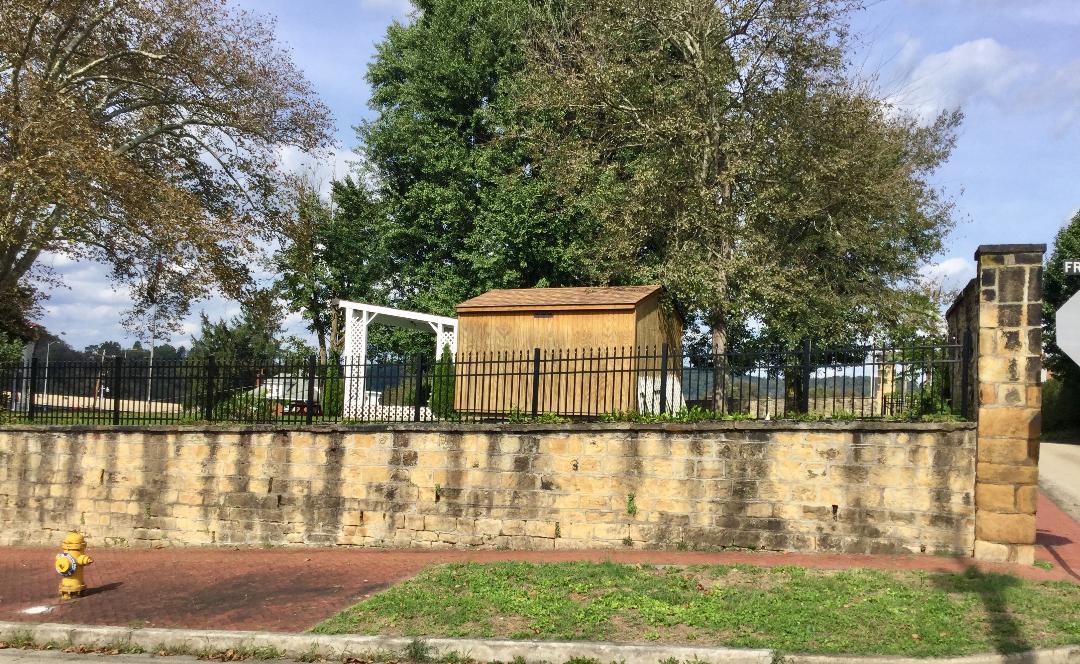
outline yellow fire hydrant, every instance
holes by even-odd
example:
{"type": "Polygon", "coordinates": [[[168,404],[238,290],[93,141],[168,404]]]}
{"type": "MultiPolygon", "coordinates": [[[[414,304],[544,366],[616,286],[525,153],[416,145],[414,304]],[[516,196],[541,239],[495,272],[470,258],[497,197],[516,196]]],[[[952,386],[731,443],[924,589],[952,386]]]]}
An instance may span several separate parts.
{"type": "Polygon", "coordinates": [[[85,538],[79,533],[72,530],[64,539],[62,543],[63,552],[57,555],[55,562],[55,569],[61,577],[59,588],[59,594],[64,599],[69,599],[81,596],[86,587],[83,578],[84,568],[94,561],[85,553],[86,545],[85,538]]]}

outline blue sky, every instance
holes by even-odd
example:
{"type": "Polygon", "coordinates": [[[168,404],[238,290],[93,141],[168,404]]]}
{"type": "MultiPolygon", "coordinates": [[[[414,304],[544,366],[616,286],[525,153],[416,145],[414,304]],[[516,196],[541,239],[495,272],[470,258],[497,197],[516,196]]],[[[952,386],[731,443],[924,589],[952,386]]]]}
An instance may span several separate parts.
{"type": "MultiPolygon", "coordinates": [[[[928,119],[944,108],[960,107],[967,113],[953,157],[936,179],[956,199],[958,224],[946,250],[925,273],[952,288],[960,287],[974,272],[972,256],[979,243],[1051,242],[1055,233],[1080,207],[1077,160],[1080,143],[1080,0],[866,0],[868,7],[856,16],[852,30],[859,41],[851,59],[862,76],[874,78],[882,92],[898,105],[928,119]]],[[[339,148],[334,157],[316,165],[289,151],[282,158],[288,168],[313,170],[324,183],[346,171],[355,139],[352,127],[370,115],[364,70],[390,21],[407,20],[411,5],[405,0],[233,0],[240,7],[277,16],[279,38],[286,43],[336,117],[339,148]]],[[[64,274],[70,288],[56,290],[46,305],[45,325],[77,347],[107,339],[134,341],[118,324],[127,296],[109,288],[105,267],[56,259],[54,265],[64,274]]],[[[235,303],[215,301],[199,306],[215,318],[237,312],[235,303]]],[[[173,342],[188,343],[197,316],[173,342]]],[[[290,329],[303,331],[298,316],[290,317],[290,329]]]]}

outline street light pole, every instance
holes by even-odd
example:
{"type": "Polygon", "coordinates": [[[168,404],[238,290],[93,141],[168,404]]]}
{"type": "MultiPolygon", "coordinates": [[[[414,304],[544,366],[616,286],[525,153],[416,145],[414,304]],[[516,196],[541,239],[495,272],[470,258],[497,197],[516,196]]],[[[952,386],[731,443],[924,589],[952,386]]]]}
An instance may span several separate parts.
{"type": "Polygon", "coordinates": [[[152,383],[154,352],[154,348],[155,340],[153,335],[151,335],[150,346],[150,351],[148,371],[147,403],[151,403],[152,391],[152,383]]]}

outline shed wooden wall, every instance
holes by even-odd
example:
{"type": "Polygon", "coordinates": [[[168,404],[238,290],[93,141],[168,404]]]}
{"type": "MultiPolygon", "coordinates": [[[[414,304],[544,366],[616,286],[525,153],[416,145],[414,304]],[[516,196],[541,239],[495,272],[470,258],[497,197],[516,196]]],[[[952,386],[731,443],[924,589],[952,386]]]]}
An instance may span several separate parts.
{"type": "Polygon", "coordinates": [[[636,325],[635,310],[627,308],[623,310],[605,311],[544,311],[551,317],[536,317],[534,311],[508,312],[460,313],[458,320],[458,352],[531,351],[538,346],[543,349],[596,348],[628,347],[635,345],[636,325]]]}
{"type": "Polygon", "coordinates": [[[674,366],[681,351],[682,328],[678,317],[664,310],[659,292],[632,306],[604,309],[567,310],[556,306],[536,307],[523,311],[458,312],[458,361],[455,373],[455,409],[463,413],[531,413],[533,393],[533,352],[536,347],[542,351],[538,412],[574,416],[637,411],[638,393],[642,388],[640,372],[659,372],[659,360],[611,359],[611,355],[628,356],[639,350],[659,354],[660,345],[668,343],[674,366]]]}
{"type": "Polygon", "coordinates": [[[455,383],[455,407],[459,412],[484,413],[531,412],[533,385],[533,354],[535,348],[542,348],[542,375],[540,385],[539,412],[569,415],[591,415],[632,410],[636,390],[630,372],[633,366],[630,361],[596,359],[595,354],[602,349],[610,352],[618,347],[628,354],[636,343],[637,317],[634,308],[616,310],[546,311],[551,317],[535,317],[535,311],[464,313],[459,314],[458,360],[455,383]],[[589,354],[593,359],[581,359],[589,354]]]}
{"type": "Polygon", "coordinates": [[[636,328],[635,345],[642,350],[648,348],[651,353],[653,348],[658,352],[663,343],[667,343],[672,354],[681,354],[681,344],[683,331],[678,316],[665,310],[658,293],[640,302],[636,311],[636,328]]]}

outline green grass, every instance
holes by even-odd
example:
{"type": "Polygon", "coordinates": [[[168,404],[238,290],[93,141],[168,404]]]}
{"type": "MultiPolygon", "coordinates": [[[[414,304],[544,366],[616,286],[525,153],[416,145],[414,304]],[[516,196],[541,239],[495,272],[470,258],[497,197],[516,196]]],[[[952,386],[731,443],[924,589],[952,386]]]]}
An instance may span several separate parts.
{"type": "Polygon", "coordinates": [[[1080,643],[1080,584],[1027,582],[1010,576],[969,571],[965,575],[864,570],[822,571],[794,567],[710,566],[666,567],[577,562],[553,564],[504,563],[447,565],[428,568],[415,577],[332,617],[314,628],[317,633],[389,634],[415,637],[432,636],[638,641],[775,649],[787,653],[835,653],[922,656],[951,656],[994,651],[1003,653],[1080,643]]]}

